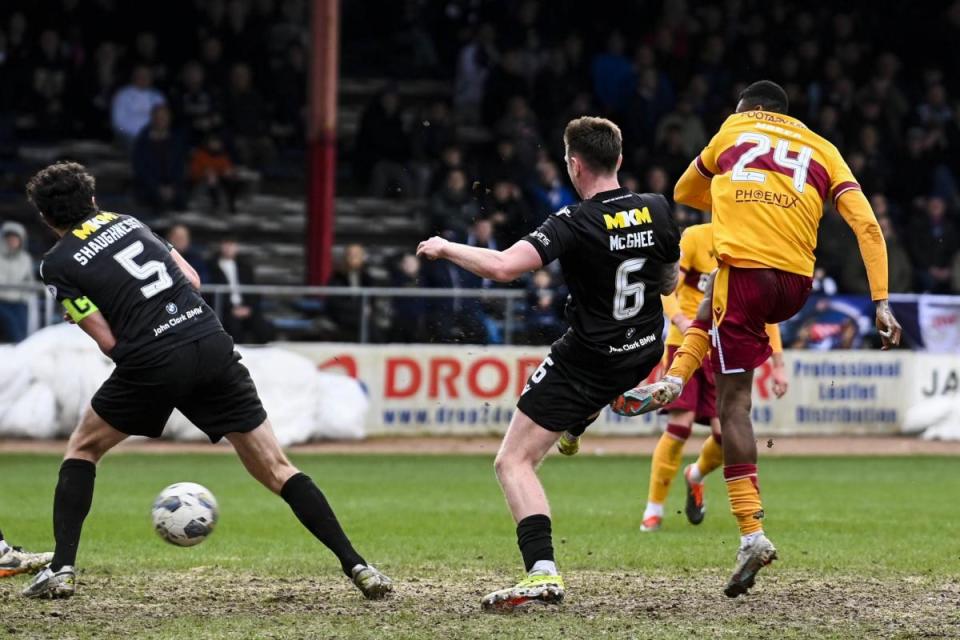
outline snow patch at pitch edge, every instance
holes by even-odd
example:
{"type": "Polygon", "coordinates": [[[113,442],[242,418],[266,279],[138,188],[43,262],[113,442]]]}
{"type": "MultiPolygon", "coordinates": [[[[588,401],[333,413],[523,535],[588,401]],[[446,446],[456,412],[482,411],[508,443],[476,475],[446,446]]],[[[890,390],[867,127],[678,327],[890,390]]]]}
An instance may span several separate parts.
{"type": "MultiPolygon", "coordinates": [[[[68,324],[60,324],[40,330],[18,345],[0,347],[0,436],[43,439],[69,436],[83,411],[99,385],[110,375],[114,365],[79,328],[68,324]]],[[[323,439],[359,439],[365,436],[364,423],[369,404],[367,396],[358,382],[346,376],[320,372],[309,359],[277,347],[237,347],[255,383],[278,438],[283,446],[323,439]]],[[[164,437],[179,440],[205,440],[206,436],[175,411],[165,428],[164,437]]]]}

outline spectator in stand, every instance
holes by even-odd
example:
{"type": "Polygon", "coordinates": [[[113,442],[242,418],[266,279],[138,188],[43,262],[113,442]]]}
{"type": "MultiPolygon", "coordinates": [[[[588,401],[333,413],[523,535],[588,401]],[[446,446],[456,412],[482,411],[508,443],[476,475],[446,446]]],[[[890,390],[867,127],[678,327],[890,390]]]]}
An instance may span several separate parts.
{"type": "Polygon", "coordinates": [[[166,239],[194,269],[198,273],[201,283],[211,282],[207,260],[203,254],[192,243],[192,237],[189,228],[180,222],[171,226],[167,232],[166,239]]]}
{"type": "Polygon", "coordinates": [[[814,271],[813,277],[812,288],[814,293],[826,296],[835,296],[838,290],[838,287],[834,278],[823,267],[817,266],[814,271]]]}
{"type": "Polygon", "coordinates": [[[607,39],[607,47],[605,51],[596,55],[591,65],[594,92],[602,107],[606,110],[613,113],[620,113],[625,110],[634,92],[635,81],[634,70],[628,57],[624,54],[626,41],[621,31],[614,31],[607,39]]]}
{"type": "Polygon", "coordinates": [[[890,166],[888,159],[889,154],[882,143],[879,132],[874,125],[865,125],[860,128],[859,137],[859,151],[863,154],[866,170],[873,175],[878,187],[878,191],[885,192],[891,175],[890,166]]]}
{"type": "Polygon", "coordinates": [[[224,82],[228,74],[228,67],[223,55],[223,45],[220,39],[214,36],[210,36],[203,41],[200,53],[200,61],[203,67],[207,86],[209,90],[216,94],[222,94],[226,88],[224,82]]]}
{"type": "Polygon", "coordinates": [[[657,163],[675,180],[685,171],[691,160],[697,154],[691,155],[687,154],[684,149],[683,136],[680,126],[675,123],[664,130],[661,142],[657,147],[654,154],[657,163]]]}
{"type": "Polygon", "coordinates": [[[133,58],[134,65],[147,67],[150,71],[154,82],[160,86],[165,86],[169,79],[169,69],[167,63],[159,56],[157,38],[155,33],[145,31],[137,34],[134,45],[133,58]]]}
{"type": "Polygon", "coordinates": [[[445,147],[438,156],[439,160],[436,166],[431,168],[431,175],[426,188],[425,193],[435,193],[442,189],[449,173],[454,170],[462,170],[466,174],[468,170],[465,164],[464,151],[462,147],[456,144],[452,144],[445,147]]]}
{"type": "Polygon", "coordinates": [[[413,193],[414,180],[406,165],[410,158],[410,143],[402,120],[397,89],[391,85],[377,95],[367,107],[362,115],[354,147],[354,159],[359,179],[367,182],[373,195],[380,196],[413,193]]]}
{"type": "MultiPolygon", "coordinates": [[[[427,307],[426,300],[421,297],[393,297],[392,321],[390,327],[390,342],[427,342],[426,327],[426,317],[427,307]]],[[[391,285],[399,289],[420,287],[420,263],[418,258],[410,253],[404,253],[393,272],[391,285]]]]}
{"type": "Polygon", "coordinates": [[[916,266],[917,285],[920,291],[936,293],[949,293],[951,289],[951,270],[953,261],[960,248],[960,238],[955,224],[948,218],[946,202],[940,197],[934,196],[928,198],[925,204],[924,215],[918,215],[914,217],[909,228],[909,236],[911,243],[911,253],[916,266]]]}
{"type": "Polygon", "coordinates": [[[493,152],[484,165],[483,175],[486,183],[491,184],[498,180],[504,179],[513,181],[524,185],[531,177],[530,168],[522,162],[517,152],[517,146],[511,138],[498,138],[493,152]]]}
{"type": "Polygon", "coordinates": [[[930,86],[927,91],[926,100],[917,107],[917,115],[920,122],[925,125],[932,125],[937,126],[945,124],[953,120],[954,116],[953,110],[948,101],[946,91],[942,84],[937,83],[930,86]]]}
{"type": "Polygon", "coordinates": [[[282,148],[303,148],[306,137],[306,117],[308,105],[307,92],[307,67],[306,52],[303,46],[297,45],[290,48],[281,64],[272,73],[273,82],[272,99],[274,103],[273,120],[271,131],[273,136],[282,148]]]}
{"type": "Polygon", "coordinates": [[[209,198],[212,211],[218,213],[225,201],[229,213],[236,213],[236,199],[242,185],[241,181],[236,172],[234,164],[219,135],[211,132],[206,137],[202,145],[192,151],[189,168],[189,176],[192,183],[206,192],[209,198]]]}
{"type": "Polygon", "coordinates": [[[225,330],[239,343],[263,344],[273,339],[274,329],[261,312],[261,296],[254,294],[242,294],[239,288],[242,285],[251,285],[256,284],[252,267],[238,257],[238,245],[235,239],[227,238],[221,241],[217,257],[210,263],[209,270],[212,284],[224,284],[230,287],[229,293],[219,295],[219,306],[215,297],[214,304],[220,308],[220,318],[225,330]]]}
{"type": "MultiPolygon", "coordinates": [[[[426,300],[428,323],[427,331],[431,338],[440,342],[463,342],[477,344],[501,341],[499,329],[487,313],[487,307],[480,298],[452,297],[448,298],[430,298],[426,300]]],[[[423,264],[421,278],[425,287],[449,289],[472,289],[489,288],[494,284],[458,267],[449,261],[429,261],[423,264]]],[[[493,227],[489,220],[481,219],[471,224],[465,236],[467,245],[489,248],[497,247],[493,235],[493,227]]]]}
{"type": "Polygon", "coordinates": [[[469,227],[479,213],[479,208],[472,194],[468,188],[466,175],[463,170],[455,169],[447,174],[444,188],[432,197],[429,204],[429,214],[431,227],[437,233],[449,238],[465,238],[469,227]]]}
{"type": "Polygon", "coordinates": [[[573,204],[578,201],[572,191],[561,178],[557,165],[551,161],[545,160],[537,164],[537,170],[540,178],[539,183],[533,190],[538,210],[537,225],[550,215],[565,206],[573,204]]]}
{"type": "Polygon", "coordinates": [[[0,292],[0,342],[18,343],[27,336],[28,322],[28,302],[34,294],[27,291],[2,290],[2,285],[26,286],[36,282],[33,261],[26,249],[26,231],[22,224],[9,221],[0,225],[0,292]]]}
{"type": "Polygon", "coordinates": [[[490,201],[487,207],[489,218],[494,227],[494,236],[498,245],[502,247],[509,247],[537,226],[530,208],[523,198],[522,191],[518,185],[505,179],[501,179],[494,183],[490,201]]]}
{"type": "MultiPolygon", "coordinates": [[[[493,316],[502,313],[502,304],[496,300],[486,300],[478,298],[471,298],[461,301],[459,312],[460,321],[467,329],[465,337],[470,342],[479,342],[485,344],[501,344],[503,340],[502,333],[493,316]]],[[[498,247],[493,231],[493,223],[487,218],[478,218],[471,226],[466,239],[466,245],[497,251],[498,247]]],[[[477,288],[488,289],[494,287],[495,283],[491,280],[480,278],[465,270],[460,269],[459,286],[466,288],[477,288]]]]}
{"type": "Polygon", "coordinates": [[[496,34],[492,25],[484,24],[478,28],[473,36],[460,50],[457,57],[453,96],[454,106],[465,123],[476,124],[480,121],[481,106],[484,100],[485,87],[491,66],[497,63],[499,55],[496,49],[496,34]]]}
{"type": "Polygon", "coordinates": [[[509,99],[507,110],[496,126],[495,133],[501,139],[506,138],[513,141],[520,161],[527,165],[533,164],[536,160],[538,153],[543,147],[543,142],[539,134],[537,118],[530,108],[526,99],[521,96],[515,96],[509,99]]]}
{"type": "Polygon", "coordinates": [[[675,110],[661,119],[657,127],[655,135],[657,146],[671,149],[689,159],[698,155],[708,141],[706,133],[701,118],[695,113],[689,96],[685,96],[677,102],[675,110]],[[671,140],[675,136],[679,136],[679,140],[671,140]]]}
{"type": "MultiPolygon", "coordinates": [[[[889,281],[888,285],[890,293],[902,293],[911,291],[914,281],[913,269],[909,255],[907,251],[901,242],[898,234],[889,216],[877,213],[877,218],[887,245],[889,281]]],[[[842,293],[865,295],[870,294],[865,268],[861,260],[842,260],[841,285],[842,293]]],[[[849,246],[850,252],[856,251],[855,247],[849,246]]]]}
{"type": "MultiPolygon", "coordinates": [[[[636,90],[630,101],[630,106],[626,111],[624,123],[627,133],[635,142],[640,143],[653,139],[657,124],[673,106],[674,99],[673,92],[668,80],[654,67],[645,67],[639,71],[636,90]]],[[[649,47],[642,47],[642,51],[650,51],[649,47]]]]}
{"type": "Polygon", "coordinates": [[[619,174],[619,182],[623,188],[635,193],[639,193],[642,191],[639,180],[636,175],[628,171],[621,170],[619,174]]]}
{"type": "Polygon", "coordinates": [[[526,96],[528,92],[528,83],[523,74],[523,58],[520,52],[514,48],[505,52],[497,61],[496,65],[492,69],[485,85],[482,107],[482,116],[484,124],[491,125],[504,113],[505,107],[510,99],[516,96],[526,96]]]}
{"type": "Polygon", "coordinates": [[[112,100],[120,81],[120,58],[117,45],[112,42],[101,42],[97,47],[94,60],[86,69],[80,80],[83,91],[73,91],[71,98],[73,108],[79,117],[82,130],[103,139],[109,139],[111,135],[110,121],[112,100]]]}
{"type": "Polygon", "coordinates": [[[563,310],[566,296],[555,285],[551,273],[545,269],[540,269],[534,273],[527,288],[527,304],[529,311],[526,317],[526,329],[528,341],[532,344],[537,344],[541,345],[550,344],[560,337],[566,329],[566,325],[563,319],[563,310]]]}
{"type": "Polygon", "coordinates": [[[219,98],[212,90],[207,87],[204,68],[199,62],[192,60],[185,65],[181,74],[181,82],[175,90],[171,99],[171,106],[178,120],[184,124],[188,135],[188,142],[193,145],[204,139],[206,135],[220,127],[224,121],[220,111],[219,98]]]}
{"type": "Polygon", "coordinates": [[[416,185],[411,195],[422,197],[431,192],[430,183],[437,170],[438,162],[444,169],[443,175],[452,168],[462,168],[463,163],[462,150],[456,144],[456,129],[449,106],[443,101],[435,101],[424,107],[416,119],[410,137],[412,156],[410,169],[415,178],[416,185]]]}
{"type": "Polygon", "coordinates": [[[821,108],[818,121],[816,128],[817,133],[835,145],[840,148],[844,147],[845,138],[842,130],[839,125],[839,115],[837,109],[833,106],[828,104],[821,108]]]}
{"type": "Polygon", "coordinates": [[[566,57],[563,51],[558,48],[549,51],[546,55],[546,61],[535,77],[533,94],[532,98],[535,113],[540,114],[545,122],[552,116],[558,116],[571,103],[579,87],[571,81],[566,57]]]}
{"type": "MultiPolygon", "coordinates": [[[[329,282],[329,286],[355,289],[374,286],[376,282],[367,267],[367,252],[360,244],[351,244],[346,247],[341,263],[329,282]]],[[[361,296],[330,296],[327,300],[327,308],[332,320],[337,324],[339,331],[339,339],[345,341],[358,341],[364,314],[369,314],[369,308],[364,308],[361,296]]]]}
{"type": "Polygon", "coordinates": [[[60,35],[56,30],[46,29],[41,33],[37,60],[32,65],[31,84],[26,90],[28,97],[27,107],[31,122],[31,136],[43,139],[57,139],[68,132],[69,119],[77,114],[67,113],[66,105],[69,75],[68,62],[62,51],[60,35]]]}
{"type": "Polygon", "coordinates": [[[253,84],[251,68],[245,64],[235,64],[231,70],[229,89],[225,97],[224,114],[226,125],[232,136],[232,143],[241,164],[248,167],[260,168],[269,163],[275,156],[275,146],[269,135],[268,125],[270,121],[268,105],[253,84]]]}
{"type": "Polygon", "coordinates": [[[651,193],[656,193],[664,195],[669,202],[673,203],[673,190],[669,180],[669,176],[664,168],[658,165],[654,165],[648,169],[645,178],[645,191],[651,193]]]}
{"type": "Polygon", "coordinates": [[[121,141],[130,145],[144,127],[150,122],[153,111],[156,106],[165,104],[166,100],[160,92],[153,88],[152,74],[149,68],[138,64],[133,70],[130,84],[120,89],[113,98],[111,110],[111,118],[114,131],[121,141]]]}
{"type": "Polygon", "coordinates": [[[171,116],[169,108],[164,104],[157,104],[151,113],[149,125],[142,129],[135,140],[133,151],[133,169],[135,186],[139,200],[151,207],[155,213],[176,209],[183,209],[186,205],[186,195],[184,175],[186,166],[186,150],[180,135],[171,129],[171,116]]]}

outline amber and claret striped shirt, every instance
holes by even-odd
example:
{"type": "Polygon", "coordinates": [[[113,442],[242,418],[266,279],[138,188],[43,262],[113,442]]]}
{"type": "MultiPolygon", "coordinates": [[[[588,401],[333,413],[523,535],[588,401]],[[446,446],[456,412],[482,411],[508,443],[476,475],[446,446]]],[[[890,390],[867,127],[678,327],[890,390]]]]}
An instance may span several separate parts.
{"type": "Polygon", "coordinates": [[[721,262],[748,268],[773,268],[808,276],[813,275],[818,228],[825,202],[831,201],[856,234],[866,265],[874,300],[887,298],[887,260],[885,243],[875,216],[858,183],[836,147],[795,118],[779,113],[758,110],[732,114],[724,123],[708,145],[692,163],[675,187],[675,201],[713,213],[714,251],[721,262]]]}

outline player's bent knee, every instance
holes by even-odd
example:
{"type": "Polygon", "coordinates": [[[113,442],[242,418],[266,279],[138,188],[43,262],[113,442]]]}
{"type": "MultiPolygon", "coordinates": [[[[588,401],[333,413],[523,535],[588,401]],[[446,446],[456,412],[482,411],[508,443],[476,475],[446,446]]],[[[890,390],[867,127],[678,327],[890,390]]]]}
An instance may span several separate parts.
{"type": "Polygon", "coordinates": [[[721,425],[736,425],[745,422],[749,422],[752,408],[752,399],[748,396],[735,396],[723,401],[721,405],[720,418],[721,425]]]}
{"type": "Polygon", "coordinates": [[[496,457],[494,461],[494,471],[498,478],[523,464],[524,460],[523,456],[521,456],[514,452],[505,452],[501,451],[496,457]]]}

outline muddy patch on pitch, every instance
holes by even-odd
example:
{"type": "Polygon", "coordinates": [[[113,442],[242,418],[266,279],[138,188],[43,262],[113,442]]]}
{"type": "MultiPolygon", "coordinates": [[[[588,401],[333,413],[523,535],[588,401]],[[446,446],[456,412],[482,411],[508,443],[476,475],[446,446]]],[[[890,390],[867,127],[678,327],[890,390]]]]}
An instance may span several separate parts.
{"type": "Polygon", "coordinates": [[[135,575],[91,571],[81,575],[78,596],[66,601],[38,602],[20,599],[21,579],[0,582],[0,636],[13,638],[166,637],[180,620],[197,620],[196,637],[246,637],[242,627],[231,627],[229,623],[244,620],[259,621],[257,637],[373,637],[387,630],[396,637],[452,637],[463,638],[512,637],[679,637],[722,638],[727,637],[960,638],[960,579],[903,576],[868,578],[847,575],[819,576],[802,572],[772,572],[762,577],[751,594],[732,601],[721,594],[725,576],[719,573],[690,575],[584,572],[567,572],[567,601],[559,607],[536,607],[518,614],[493,616],[479,612],[479,601],[486,591],[508,585],[513,575],[469,572],[445,572],[441,578],[432,570],[413,575],[395,574],[397,592],[388,601],[366,602],[344,577],[334,574],[276,577],[204,567],[184,572],[135,575]],[[340,627],[346,620],[351,624],[349,634],[340,627]],[[296,625],[270,624],[295,619],[296,625]]]}

